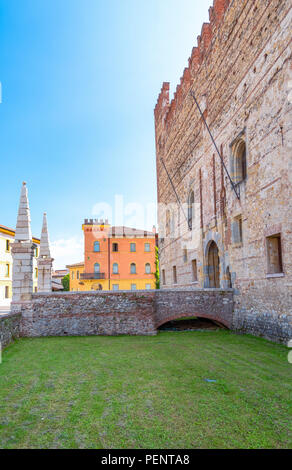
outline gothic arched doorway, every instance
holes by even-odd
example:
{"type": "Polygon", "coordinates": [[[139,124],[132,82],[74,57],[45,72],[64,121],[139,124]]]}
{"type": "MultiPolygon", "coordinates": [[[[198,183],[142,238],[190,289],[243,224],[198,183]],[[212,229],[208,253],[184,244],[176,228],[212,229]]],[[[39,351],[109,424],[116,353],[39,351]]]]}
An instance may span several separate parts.
{"type": "Polygon", "coordinates": [[[209,287],[211,288],[220,288],[220,270],[219,253],[217,245],[214,241],[212,241],[209,247],[208,256],[208,265],[209,287]]]}

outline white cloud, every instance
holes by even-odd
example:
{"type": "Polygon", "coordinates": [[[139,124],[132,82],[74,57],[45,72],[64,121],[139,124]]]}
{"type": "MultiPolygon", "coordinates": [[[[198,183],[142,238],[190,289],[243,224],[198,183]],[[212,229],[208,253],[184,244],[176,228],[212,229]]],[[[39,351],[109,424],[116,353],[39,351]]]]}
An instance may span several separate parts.
{"type": "Polygon", "coordinates": [[[67,264],[71,264],[84,261],[84,247],[83,238],[73,237],[69,239],[61,239],[51,242],[51,254],[54,259],[53,265],[54,269],[63,269],[67,264]]]}

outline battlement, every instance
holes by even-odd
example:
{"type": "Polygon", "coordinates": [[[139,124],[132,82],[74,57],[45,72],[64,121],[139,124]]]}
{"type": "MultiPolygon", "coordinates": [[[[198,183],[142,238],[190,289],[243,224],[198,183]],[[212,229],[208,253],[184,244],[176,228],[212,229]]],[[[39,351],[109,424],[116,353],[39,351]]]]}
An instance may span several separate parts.
{"type": "Polygon", "coordinates": [[[195,78],[197,72],[205,57],[212,42],[215,32],[223,18],[225,13],[229,6],[231,0],[214,0],[213,5],[209,10],[209,23],[203,23],[201,34],[197,39],[197,47],[193,48],[191,56],[188,62],[188,67],[184,69],[184,73],[180,80],[180,84],[178,84],[171,103],[169,97],[169,82],[164,82],[154,111],[156,123],[160,122],[167,123],[171,122],[177,110],[185,98],[195,78]]]}
{"type": "Polygon", "coordinates": [[[104,219],[85,219],[84,221],[84,225],[109,225],[109,223],[108,219],[102,220],[104,219]]]}

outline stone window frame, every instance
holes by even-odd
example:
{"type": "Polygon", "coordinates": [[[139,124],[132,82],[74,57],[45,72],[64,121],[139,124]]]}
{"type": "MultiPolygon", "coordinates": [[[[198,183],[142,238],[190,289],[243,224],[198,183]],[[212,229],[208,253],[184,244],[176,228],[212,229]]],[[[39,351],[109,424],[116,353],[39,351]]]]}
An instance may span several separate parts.
{"type": "Polygon", "coordinates": [[[283,256],[283,247],[282,234],[281,232],[277,232],[272,234],[266,235],[265,240],[266,262],[267,269],[266,276],[268,279],[271,278],[284,277],[285,275],[284,271],[283,256]],[[275,239],[276,237],[279,241],[278,250],[279,248],[279,259],[280,271],[275,273],[271,273],[270,270],[270,258],[268,246],[268,240],[271,239],[275,239]]]}
{"type": "Polygon", "coordinates": [[[237,214],[239,215],[234,216],[232,220],[232,244],[233,248],[239,248],[243,246],[243,218],[242,214],[237,214]],[[235,232],[234,234],[234,230],[236,230],[236,234],[238,234],[238,238],[234,238],[235,232]]]}
{"type": "Polygon", "coordinates": [[[193,283],[197,284],[198,282],[198,272],[197,259],[192,259],[191,263],[192,271],[192,283],[193,283]],[[195,270],[194,268],[195,265],[195,270]]]}
{"type": "Polygon", "coordinates": [[[137,274],[137,270],[136,263],[134,263],[134,262],[130,264],[130,274],[134,274],[133,275],[137,274]]]}
{"type": "Polygon", "coordinates": [[[183,263],[187,263],[188,261],[188,251],[186,247],[184,247],[183,250],[183,263]]]}
{"type": "Polygon", "coordinates": [[[248,152],[247,137],[246,126],[233,140],[229,146],[230,150],[230,173],[232,180],[237,187],[247,179],[247,172],[248,152]],[[244,157],[240,156],[239,153],[243,144],[244,142],[245,148],[245,152],[244,157]]]}
{"type": "Polygon", "coordinates": [[[194,213],[195,197],[194,189],[192,188],[190,188],[188,195],[187,205],[188,207],[188,215],[187,213],[188,221],[188,230],[191,231],[193,230],[194,213]]]}
{"type": "Polygon", "coordinates": [[[177,272],[177,268],[175,264],[172,269],[173,269],[173,284],[176,285],[178,284],[177,272]]]}

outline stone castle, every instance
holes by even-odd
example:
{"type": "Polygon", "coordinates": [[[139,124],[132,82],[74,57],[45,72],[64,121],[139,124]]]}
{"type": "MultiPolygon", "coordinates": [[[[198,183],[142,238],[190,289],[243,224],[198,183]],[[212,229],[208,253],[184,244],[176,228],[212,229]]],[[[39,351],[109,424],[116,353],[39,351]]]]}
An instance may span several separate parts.
{"type": "Polygon", "coordinates": [[[164,83],[155,109],[155,117],[160,246],[160,262],[163,288],[233,288],[235,293],[234,329],[274,339],[286,339],[292,336],[292,181],[291,177],[292,163],[292,5],[290,0],[215,0],[209,11],[210,21],[204,25],[171,103],[169,97],[169,83],[164,83]]]}
{"type": "Polygon", "coordinates": [[[38,262],[38,293],[33,293],[33,260],[34,246],[30,226],[30,216],[26,184],[22,187],[15,239],[12,247],[13,263],[13,296],[10,314],[0,316],[0,340],[4,346],[17,336],[112,335],[124,334],[153,335],[162,324],[174,319],[188,316],[205,317],[239,333],[249,333],[285,343],[292,338],[292,228],[291,220],[292,182],[291,176],[292,118],[292,7],[291,0],[215,0],[210,12],[210,23],[204,25],[173,100],[169,101],[169,83],[164,83],[155,110],[158,196],[159,246],[162,290],[108,292],[104,291],[51,293],[52,258],[50,253],[46,214],[44,218],[38,262]]]}

